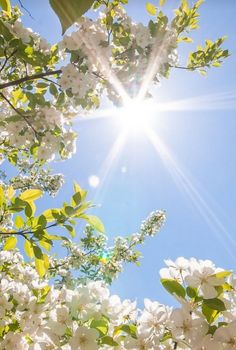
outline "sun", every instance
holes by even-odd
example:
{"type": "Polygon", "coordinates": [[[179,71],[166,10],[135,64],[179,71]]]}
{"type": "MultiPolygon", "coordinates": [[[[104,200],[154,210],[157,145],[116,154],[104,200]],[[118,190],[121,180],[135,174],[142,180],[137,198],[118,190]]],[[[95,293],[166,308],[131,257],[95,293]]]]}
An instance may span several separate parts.
{"type": "Polygon", "coordinates": [[[149,125],[153,116],[154,112],[157,108],[151,100],[145,100],[134,98],[135,99],[130,99],[125,102],[123,106],[115,111],[115,115],[124,128],[129,132],[137,133],[144,132],[149,125]]]}

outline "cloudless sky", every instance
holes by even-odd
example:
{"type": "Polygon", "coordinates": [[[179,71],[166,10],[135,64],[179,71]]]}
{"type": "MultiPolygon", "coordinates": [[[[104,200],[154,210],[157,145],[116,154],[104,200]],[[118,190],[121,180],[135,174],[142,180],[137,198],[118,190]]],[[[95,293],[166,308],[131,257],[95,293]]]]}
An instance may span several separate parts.
{"type": "MultiPolygon", "coordinates": [[[[181,63],[185,63],[188,52],[208,38],[213,40],[224,35],[229,36],[224,46],[230,50],[231,54],[221,68],[213,68],[205,78],[196,73],[182,70],[172,70],[170,78],[153,90],[154,101],[167,104],[177,100],[195,99],[184,104],[189,110],[162,112],[156,112],[151,125],[153,131],[159,134],[174,160],[187,185],[190,195],[176,181],[176,176],[172,177],[156,150],[144,134],[130,135],[120,155],[114,160],[108,175],[96,189],[89,188],[88,177],[94,175],[103,178],[104,163],[115,141],[120,134],[121,128],[112,118],[93,119],[85,121],[77,121],[75,127],[79,134],[76,155],[70,160],[53,164],[55,171],[64,173],[66,182],[59,195],[53,200],[48,197],[43,206],[57,206],[72,194],[72,183],[74,179],[83,187],[89,189],[89,197],[95,199],[96,204],[101,204],[93,211],[103,220],[109,238],[119,235],[124,235],[137,231],[142,220],[154,209],[165,209],[167,213],[167,221],[165,226],[155,238],[149,239],[141,249],[143,256],[140,267],[127,266],[124,272],[112,286],[112,292],[117,293],[122,297],[141,300],[146,297],[164,302],[171,300],[160,285],[158,271],[164,264],[163,260],[167,258],[175,259],[179,256],[212,259],[217,265],[227,269],[234,268],[236,261],[236,217],[235,213],[236,201],[236,69],[235,29],[236,5],[235,0],[206,0],[201,9],[200,29],[193,33],[194,43],[181,45],[179,52],[181,63]]],[[[61,40],[59,21],[50,8],[47,0],[36,1],[23,0],[23,4],[32,13],[34,21],[26,13],[23,19],[24,23],[53,43],[61,40]]],[[[126,10],[135,20],[146,22],[145,0],[130,0],[126,10]]],[[[178,6],[179,0],[167,0],[167,13],[178,6]]]]}

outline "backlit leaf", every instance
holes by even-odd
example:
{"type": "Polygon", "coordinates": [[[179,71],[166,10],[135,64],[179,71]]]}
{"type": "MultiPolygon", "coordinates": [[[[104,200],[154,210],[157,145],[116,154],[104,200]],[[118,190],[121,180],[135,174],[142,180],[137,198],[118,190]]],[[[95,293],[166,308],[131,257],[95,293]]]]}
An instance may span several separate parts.
{"type": "Polygon", "coordinates": [[[27,202],[35,200],[42,196],[42,191],[37,189],[29,189],[31,190],[27,190],[22,193],[19,198],[24,201],[28,201],[27,202]]]}
{"type": "Polygon", "coordinates": [[[17,243],[17,237],[13,236],[8,238],[7,239],[3,248],[3,250],[10,250],[14,249],[17,243]]]}
{"type": "Polygon", "coordinates": [[[146,7],[147,11],[150,15],[155,16],[157,12],[157,11],[156,7],[152,4],[150,3],[146,3],[146,7]]]}
{"type": "Polygon", "coordinates": [[[50,0],[50,5],[57,15],[61,23],[62,29],[62,34],[64,34],[67,29],[72,25],[86,12],[90,9],[93,4],[95,0],[50,0]]]}

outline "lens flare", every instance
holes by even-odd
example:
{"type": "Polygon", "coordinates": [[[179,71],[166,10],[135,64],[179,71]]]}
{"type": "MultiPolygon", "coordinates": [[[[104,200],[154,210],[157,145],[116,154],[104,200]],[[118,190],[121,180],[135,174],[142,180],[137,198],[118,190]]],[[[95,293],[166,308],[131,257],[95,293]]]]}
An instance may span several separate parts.
{"type": "Polygon", "coordinates": [[[107,264],[109,262],[110,258],[110,254],[107,252],[103,252],[103,253],[99,255],[99,259],[102,264],[107,264]]]}

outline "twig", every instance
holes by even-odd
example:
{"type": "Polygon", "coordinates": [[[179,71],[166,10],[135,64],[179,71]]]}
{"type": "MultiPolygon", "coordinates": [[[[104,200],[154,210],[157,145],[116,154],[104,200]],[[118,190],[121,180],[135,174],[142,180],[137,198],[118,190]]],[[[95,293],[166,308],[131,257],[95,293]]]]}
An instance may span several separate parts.
{"type": "MultiPolygon", "coordinates": [[[[37,230],[35,231],[31,230],[33,231],[27,230],[29,231],[25,230],[21,230],[23,231],[13,232],[0,232],[0,235],[21,235],[19,236],[25,235],[23,236],[30,234],[34,235],[37,231],[37,230]]],[[[58,226],[59,224],[57,221],[56,223],[49,225],[48,226],[43,229],[46,230],[52,227],[58,226]]]]}
{"type": "Polygon", "coordinates": [[[43,77],[42,79],[52,83],[60,87],[61,89],[61,85],[60,84],[56,82],[51,79],[43,77]]]}
{"type": "Polygon", "coordinates": [[[193,67],[179,66],[171,66],[169,67],[179,69],[188,70],[194,70],[206,67],[205,65],[202,65],[193,67]]]}
{"type": "Polygon", "coordinates": [[[22,9],[24,9],[33,20],[35,20],[35,19],[30,12],[23,4],[21,0],[18,0],[19,3],[22,9]]]}
{"type": "Polygon", "coordinates": [[[5,67],[7,63],[10,59],[13,55],[14,57],[14,55],[17,51],[17,49],[15,49],[8,57],[6,51],[5,54],[5,60],[1,68],[0,67],[0,72],[2,72],[5,67]]]}
{"type": "Polygon", "coordinates": [[[18,85],[27,81],[35,80],[38,79],[53,75],[60,74],[62,73],[62,71],[61,69],[57,69],[59,70],[44,72],[46,73],[40,73],[29,76],[25,76],[25,77],[12,81],[1,84],[0,85],[0,89],[3,89],[7,87],[18,85]]]}

